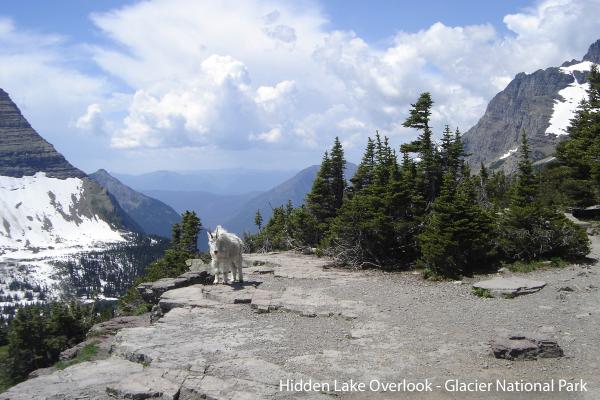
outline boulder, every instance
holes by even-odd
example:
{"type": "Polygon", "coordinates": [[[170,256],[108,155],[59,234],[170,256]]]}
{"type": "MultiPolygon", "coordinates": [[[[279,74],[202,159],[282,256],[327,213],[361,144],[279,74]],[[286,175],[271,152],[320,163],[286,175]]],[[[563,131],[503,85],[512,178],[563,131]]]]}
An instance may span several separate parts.
{"type": "Polygon", "coordinates": [[[185,262],[188,267],[189,267],[189,271],[192,272],[200,272],[205,271],[210,274],[212,273],[212,269],[210,264],[205,262],[201,259],[189,259],[185,262]]]}
{"type": "Polygon", "coordinates": [[[148,282],[142,283],[136,288],[144,300],[145,301],[154,304],[158,303],[161,295],[167,291],[179,288],[190,286],[196,284],[207,284],[212,282],[213,278],[205,269],[204,271],[194,272],[187,272],[175,278],[166,278],[160,279],[154,282],[148,282]]]}
{"type": "Polygon", "coordinates": [[[128,316],[118,317],[93,325],[87,333],[87,338],[102,336],[115,335],[120,330],[124,328],[129,328],[149,325],[149,319],[147,315],[143,315],[139,316],[128,316]]]}
{"type": "Polygon", "coordinates": [[[577,208],[573,209],[572,213],[574,217],[578,219],[589,220],[593,220],[600,219],[600,205],[596,205],[585,208],[577,208]]]}
{"type": "Polygon", "coordinates": [[[535,335],[513,334],[502,334],[492,340],[490,344],[493,353],[496,358],[500,358],[512,360],[534,360],[540,358],[555,358],[563,356],[563,351],[556,341],[550,339],[542,336],[537,338],[535,335]]]}
{"type": "Polygon", "coordinates": [[[509,298],[521,295],[533,293],[542,289],[547,284],[542,281],[537,281],[516,277],[497,277],[492,279],[475,283],[473,286],[475,288],[488,290],[493,297],[504,297],[509,298]]]}

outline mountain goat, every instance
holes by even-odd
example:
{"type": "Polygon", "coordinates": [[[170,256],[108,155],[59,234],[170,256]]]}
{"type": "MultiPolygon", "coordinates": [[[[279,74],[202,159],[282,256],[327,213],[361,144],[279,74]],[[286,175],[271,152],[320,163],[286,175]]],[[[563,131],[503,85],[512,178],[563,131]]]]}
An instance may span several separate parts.
{"type": "Polygon", "coordinates": [[[228,232],[218,224],[214,232],[207,231],[211,258],[213,259],[211,265],[215,278],[214,283],[220,283],[222,278],[223,283],[228,283],[228,273],[232,272],[233,281],[243,282],[242,269],[242,253],[243,243],[241,239],[234,234],[228,232]]]}

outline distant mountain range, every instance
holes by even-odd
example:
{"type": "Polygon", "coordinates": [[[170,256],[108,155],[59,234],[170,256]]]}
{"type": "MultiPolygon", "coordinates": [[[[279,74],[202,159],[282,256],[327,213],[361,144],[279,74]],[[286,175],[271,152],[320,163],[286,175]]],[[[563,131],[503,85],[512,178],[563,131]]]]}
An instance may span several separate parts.
{"type": "Polygon", "coordinates": [[[115,199],[121,207],[139,226],[144,233],[158,235],[167,238],[171,237],[172,225],[179,222],[181,218],[180,214],[166,204],[158,200],[135,191],[110,175],[106,170],[101,169],[93,173],[88,176],[95,181],[108,191],[115,199]]]}
{"type": "Polygon", "coordinates": [[[138,191],[151,191],[155,190],[166,191],[199,191],[217,194],[241,194],[268,190],[297,173],[293,170],[263,170],[241,169],[224,169],[220,170],[203,170],[186,172],[158,171],[138,175],[124,174],[111,172],[111,175],[118,179],[126,185],[138,191]]]}
{"type": "Polygon", "coordinates": [[[561,67],[552,67],[537,71],[531,74],[520,73],[499,93],[490,101],[484,114],[477,124],[464,134],[464,139],[467,151],[472,154],[468,160],[477,171],[481,162],[494,169],[501,168],[509,172],[514,171],[518,158],[518,150],[521,132],[525,131],[529,138],[533,161],[546,160],[550,159],[557,144],[567,136],[566,129],[581,100],[585,98],[588,86],[587,79],[592,63],[600,64],[600,39],[592,45],[581,61],[574,60],[563,63],[561,67]]]}
{"type": "MultiPolygon", "coordinates": [[[[255,232],[254,218],[256,211],[260,210],[265,222],[271,217],[273,208],[286,204],[290,199],[295,206],[299,206],[304,202],[306,195],[310,190],[320,166],[313,165],[303,170],[286,180],[263,192],[252,192],[240,194],[217,194],[204,191],[145,190],[142,191],[146,195],[164,202],[180,213],[186,210],[194,210],[200,217],[204,228],[213,228],[219,224],[231,231],[241,235],[245,232],[255,232]]],[[[356,170],[356,164],[348,163],[346,173],[347,177],[352,177],[356,170]]],[[[204,235],[200,235],[200,248],[205,250],[206,246],[204,235]]]]}
{"type": "MultiPolygon", "coordinates": [[[[313,165],[301,171],[291,178],[269,190],[251,199],[241,206],[237,213],[223,223],[223,226],[232,231],[240,234],[244,232],[255,232],[257,228],[254,223],[254,218],[257,210],[260,210],[265,222],[269,220],[272,215],[272,209],[285,204],[291,199],[293,205],[297,207],[304,203],[305,198],[307,194],[311,189],[319,169],[319,165],[313,165]]],[[[349,178],[353,176],[356,171],[357,166],[352,163],[347,163],[346,170],[346,177],[349,178]]]]}

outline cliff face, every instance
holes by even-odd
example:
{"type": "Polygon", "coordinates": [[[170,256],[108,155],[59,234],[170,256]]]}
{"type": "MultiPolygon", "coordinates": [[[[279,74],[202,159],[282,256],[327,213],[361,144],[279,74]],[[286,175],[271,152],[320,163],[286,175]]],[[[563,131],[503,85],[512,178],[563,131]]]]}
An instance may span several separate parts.
{"type": "Polygon", "coordinates": [[[476,170],[482,162],[492,168],[502,168],[510,172],[516,167],[521,132],[525,132],[529,138],[534,162],[552,155],[556,146],[566,135],[566,128],[578,105],[585,96],[587,85],[587,77],[591,64],[600,62],[600,39],[591,46],[582,61],[573,60],[565,63],[560,67],[552,67],[529,74],[520,73],[510,82],[508,86],[491,100],[483,116],[474,127],[465,133],[464,138],[468,152],[472,154],[468,160],[476,170]]]}
{"type": "Polygon", "coordinates": [[[0,89],[0,175],[14,177],[31,176],[38,172],[46,172],[47,176],[64,179],[70,177],[85,178],[85,173],[74,167],[49,143],[40,136],[23,116],[18,108],[12,101],[9,96],[4,90],[0,89]]]}

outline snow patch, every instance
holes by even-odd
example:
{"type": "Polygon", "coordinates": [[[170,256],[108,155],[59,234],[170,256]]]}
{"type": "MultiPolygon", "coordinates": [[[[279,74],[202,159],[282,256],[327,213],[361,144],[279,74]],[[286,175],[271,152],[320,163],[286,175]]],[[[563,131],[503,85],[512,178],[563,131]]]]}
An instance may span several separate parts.
{"type": "Polygon", "coordinates": [[[583,61],[583,62],[566,67],[559,67],[560,71],[567,74],[571,74],[576,71],[583,72],[587,72],[591,71],[591,66],[594,64],[590,61],[583,61]]]}
{"type": "Polygon", "coordinates": [[[566,74],[570,74],[575,79],[573,83],[558,92],[559,96],[564,100],[555,100],[552,116],[549,121],[550,125],[545,132],[547,134],[564,135],[568,134],[567,129],[571,124],[570,120],[574,118],[578,107],[583,99],[587,99],[587,91],[589,87],[589,83],[579,83],[574,74],[575,71],[582,72],[590,71],[593,63],[589,61],[585,61],[568,67],[561,67],[560,71],[566,74]]]}
{"type": "Polygon", "coordinates": [[[513,154],[518,150],[518,147],[515,148],[510,150],[504,154],[498,159],[501,160],[502,160],[507,158],[513,154]]]}

